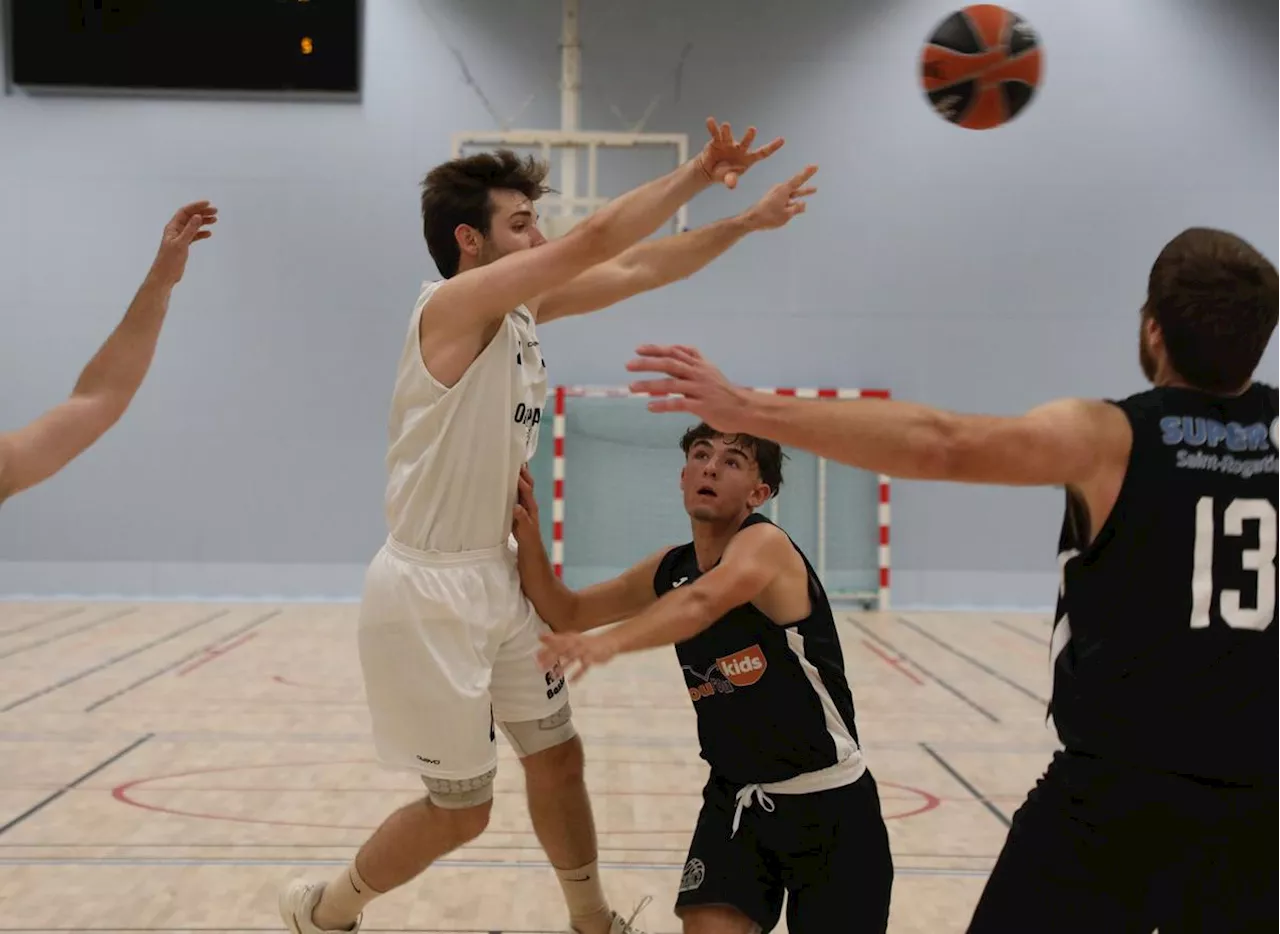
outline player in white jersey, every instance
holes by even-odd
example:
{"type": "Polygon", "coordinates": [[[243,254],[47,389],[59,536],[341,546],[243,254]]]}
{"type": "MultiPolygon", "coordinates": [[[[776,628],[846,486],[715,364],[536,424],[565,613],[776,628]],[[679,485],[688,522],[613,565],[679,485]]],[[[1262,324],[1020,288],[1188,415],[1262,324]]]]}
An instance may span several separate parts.
{"type": "Polygon", "coordinates": [[[783,145],[781,139],[753,151],[754,128],[736,141],[729,126],[709,120],[710,140],[695,160],[608,203],[562,238],[547,242],[538,230],[535,203],[543,193],[547,167],[505,151],[456,159],[435,168],[425,179],[422,198],[425,239],[444,280],[424,286],[408,326],[391,407],[386,512],[390,535],[368,570],[359,623],[360,651],[376,746],[383,764],[420,774],[428,796],[390,815],[337,878],[326,884],[294,882],[281,893],[280,912],[294,934],[358,931],[364,907],[377,896],[410,881],[438,858],[477,837],[488,824],[497,765],[496,732],[501,729],[523,764],[532,826],[560,881],[573,930],[579,934],[639,934],[631,922],[609,908],[597,873],[597,840],[583,774],[583,750],[572,723],[563,676],[538,665],[539,636],[548,630],[520,589],[511,530],[520,467],[535,453],[548,380],[534,324],[599,309],[694,273],[752,230],[781,227],[803,210],[814,166],[776,187],[744,214],[678,235],[640,244],[697,193],[718,182],[734,188],[740,175],[783,145]]]}
{"type": "Polygon", "coordinates": [[[140,387],[150,367],[173,290],[183,276],[191,244],[213,235],[207,227],[217,222],[217,208],[203,199],[180,207],[164,228],[161,243],[151,268],[119,324],[81,372],[69,398],[50,408],[25,426],[0,434],[0,502],[51,478],[100,439],[123,416],[140,387]]]}

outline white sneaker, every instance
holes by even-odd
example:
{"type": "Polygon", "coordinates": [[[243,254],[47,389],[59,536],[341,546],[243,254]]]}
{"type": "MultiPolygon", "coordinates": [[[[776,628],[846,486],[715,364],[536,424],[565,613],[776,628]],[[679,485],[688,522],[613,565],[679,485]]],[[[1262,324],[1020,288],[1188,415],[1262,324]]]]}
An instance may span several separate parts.
{"type": "Polygon", "coordinates": [[[609,934],[646,934],[633,924],[635,919],[652,900],[650,896],[645,896],[634,910],[629,919],[624,919],[616,911],[612,911],[612,920],[609,934]]]}
{"type": "Polygon", "coordinates": [[[318,927],[312,919],[312,915],[321,898],[324,888],[324,883],[309,883],[299,880],[294,880],[279,893],[278,904],[279,912],[282,920],[291,934],[358,934],[362,920],[358,918],[353,927],[339,930],[327,931],[318,927]]]}

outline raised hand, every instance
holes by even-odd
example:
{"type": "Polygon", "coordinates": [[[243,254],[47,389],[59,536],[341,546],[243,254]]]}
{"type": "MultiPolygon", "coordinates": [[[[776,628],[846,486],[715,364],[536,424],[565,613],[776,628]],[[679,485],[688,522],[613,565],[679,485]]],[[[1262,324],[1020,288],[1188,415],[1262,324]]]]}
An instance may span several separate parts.
{"type": "Polygon", "coordinates": [[[816,165],[811,165],[790,179],[772,187],[759,202],[746,212],[746,218],[749,225],[756,230],[780,228],[796,216],[806,210],[807,203],[803,199],[816,193],[818,188],[805,185],[819,169],[816,165]]]}
{"type": "Polygon", "coordinates": [[[189,247],[192,243],[212,237],[212,231],[203,229],[217,222],[218,209],[206,200],[188,204],[179,209],[164,228],[161,245],[152,266],[151,276],[168,286],[176,285],[184,274],[189,247]]]}
{"type": "Polygon", "coordinates": [[[741,175],[758,162],[768,157],[782,147],[784,140],[780,136],[768,144],[755,150],[750,149],[757,132],[755,126],[749,127],[740,141],[734,139],[729,123],[720,124],[712,117],[708,117],[706,124],[711,137],[699,157],[700,165],[707,178],[714,183],[722,183],[730,189],[735,188],[741,175]]]}
{"type": "Polygon", "coordinates": [[[546,670],[551,670],[558,664],[563,663],[565,675],[570,682],[577,682],[592,665],[605,664],[617,654],[615,646],[607,633],[593,636],[576,632],[561,633],[544,633],[540,637],[544,647],[538,651],[537,661],[546,670]]]}
{"type": "Polygon", "coordinates": [[[654,399],[647,404],[651,412],[688,412],[700,418],[717,430],[728,433],[743,430],[741,420],[746,413],[748,392],[732,385],[713,364],[703,358],[696,348],[679,345],[642,345],[637,350],[637,357],[626,364],[629,371],[663,373],[666,377],[632,381],[630,385],[631,392],[666,397],[654,399]]]}

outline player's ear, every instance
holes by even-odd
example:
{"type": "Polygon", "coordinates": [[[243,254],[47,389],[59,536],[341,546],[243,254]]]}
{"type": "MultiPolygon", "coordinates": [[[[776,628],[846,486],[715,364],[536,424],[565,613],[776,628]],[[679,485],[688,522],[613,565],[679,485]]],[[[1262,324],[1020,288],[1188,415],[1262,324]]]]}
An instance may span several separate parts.
{"type": "Polygon", "coordinates": [[[748,505],[754,510],[759,508],[767,502],[771,493],[771,489],[768,484],[760,482],[751,490],[748,496],[748,505]]]}
{"type": "Polygon", "coordinates": [[[1163,336],[1162,331],[1158,323],[1152,315],[1146,315],[1143,320],[1143,326],[1150,350],[1157,352],[1163,352],[1163,336]]]}
{"type": "Polygon", "coordinates": [[[685,486],[686,472],[686,468],[682,466],[680,473],[680,480],[679,485],[682,492],[685,486]]]}
{"type": "Polygon", "coordinates": [[[472,257],[478,257],[481,247],[480,236],[476,229],[466,224],[459,224],[454,231],[455,239],[461,252],[472,257]]]}

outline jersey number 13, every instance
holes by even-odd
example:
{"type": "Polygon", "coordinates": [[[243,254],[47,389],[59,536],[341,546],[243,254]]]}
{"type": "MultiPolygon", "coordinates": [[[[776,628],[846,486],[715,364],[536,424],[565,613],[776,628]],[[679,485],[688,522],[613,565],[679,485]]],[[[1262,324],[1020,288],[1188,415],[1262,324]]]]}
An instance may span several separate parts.
{"type": "Polygon", "coordinates": [[[1242,569],[1254,572],[1257,582],[1255,607],[1242,606],[1240,589],[1217,589],[1213,576],[1215,547],[1217,542],[1213,497],[1199,498],[1196,514],[1192,595],[1191,628],[1208,628],[1215,594],[1223,621],[1232,629],[1264,630],[1273,621],[1276,605],[1277,511],[1268,500],[1241,498],[1232,500],[1223,513],[1222,536],[1242,536],[1246,521],[1258,522],[1258,548],[1243,550],[1242,569]]]}

